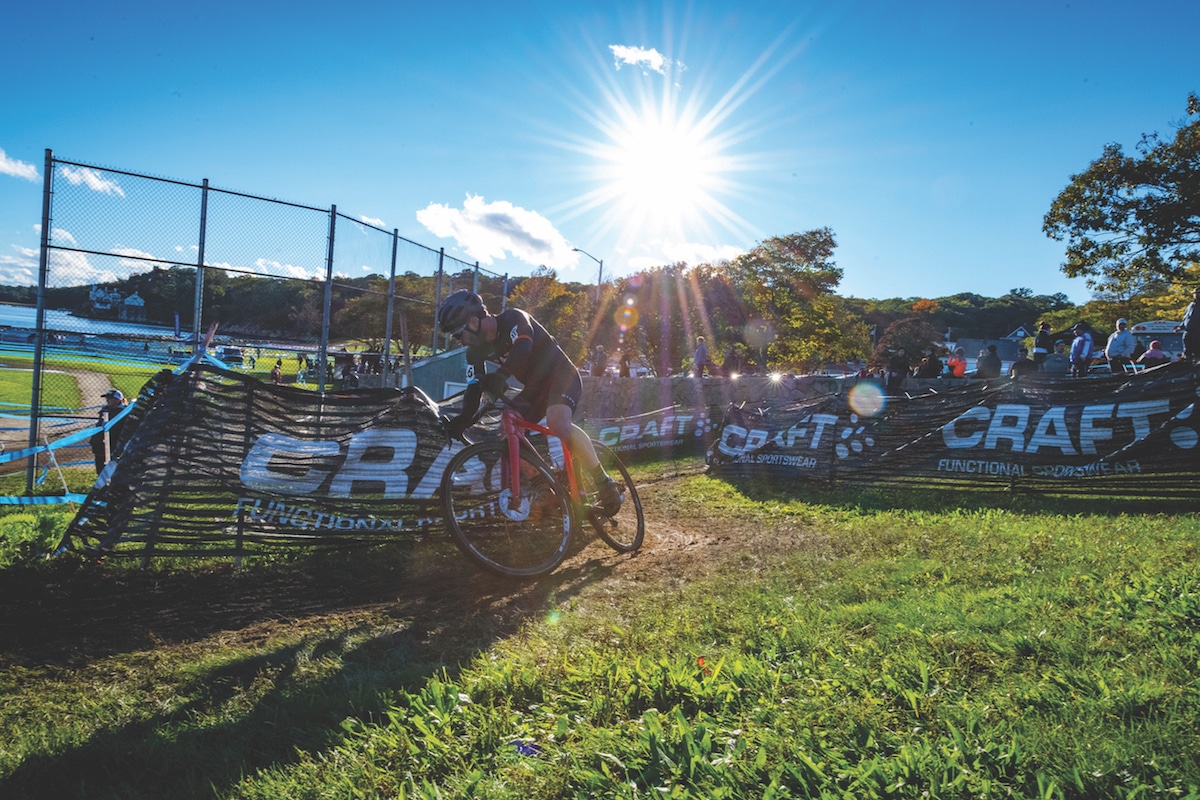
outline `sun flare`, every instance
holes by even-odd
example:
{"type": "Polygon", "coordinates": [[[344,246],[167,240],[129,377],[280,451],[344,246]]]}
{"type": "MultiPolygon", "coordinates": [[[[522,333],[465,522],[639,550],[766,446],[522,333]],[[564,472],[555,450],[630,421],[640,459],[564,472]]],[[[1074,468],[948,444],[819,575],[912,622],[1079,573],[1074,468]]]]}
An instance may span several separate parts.
{"type": "Polygon", "coordinates": [[[550,141],[584,158],[578,170],[587,189],[559,207],[565,219],[597,212],[585,233],[589,241],[606,241],[617,270],[680,262],[701,263],[731,257],[762,234],[757,225],[730,208],[731,199],[762,195],[766,190],[752,177],[772,171],[786,154],[759,150],[763,128],[779,125],[778,107],[754,99],[766,82],[795,52],[779,57],[778,46],[790,38],[782,36],[724,89],[718,87],[711,71],[691,72],[681,61],[668,59],[647,66],[639,72],[628,68],[598,72],[595,87],[572,86],[571,95],[582,126],[550,141]]]}
{"type": "Polygon", "coordinates": [[[695,235],[714,218],[726,217],[730,214],[717,198],[727,184],[731,161],[721,150],[726,143],[706,124],[684,109],[678,109],[668,102],[654,107],[644,103],[639,106],[627,105],[618,108],[602,131],[607,141],[592,148],[597,163],[598,199],[607,209],[605,216],[611,226],[623,229],[628,234],[642,237],[683,239],[695,235]]]}
{"type": "Polygon", "coordinates": [[[614,132],[613,147],[608,155],[611,161],[606,170],[613,195],[636,217],[657,217],[659,222],[693,215],[699,207],[711,201],[710,193],[717,183],[719,168],[719,155],[700,129],[681,120],[654,115],[628,121],[624,129],[614,132]]]}

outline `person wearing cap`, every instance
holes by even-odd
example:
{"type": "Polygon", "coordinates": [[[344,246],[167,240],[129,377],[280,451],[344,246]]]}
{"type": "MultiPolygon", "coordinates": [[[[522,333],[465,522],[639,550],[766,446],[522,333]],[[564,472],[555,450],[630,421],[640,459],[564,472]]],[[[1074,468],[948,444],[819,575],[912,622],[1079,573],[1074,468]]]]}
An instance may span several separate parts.
{"type": "Polygon", "coordinates": [[[1171,359],[1162,349],[1160,340],[1152,340],[1147,350],[1137,359],[1137,363],[1149,368],[1163,364],[1170,363],[1171,359]]]}
{"type": "Polygon", "coordinates": [[[1136,342],[1132,333],[1129,329],[1127,319],[1121,318],[1116,321],[1116,329],[1108,338],[1105,349],[1105,355],[1111,371],[1115,373],[1123,370],[1126,365],[1132,363],[1136,342]]]}
{"type": "Polygon", "coordinates": [[[1058,378],[1065,377],[1071,369],[1070,357],[1067,353],[1066,344],[1063,340],[1059,339],[1054,342],[1053,350],[1042,363],[1040,368],[1043,374],[1048,377],[1058,378]]]}
{"type": "Polygon", "coordinates": [[[1039,323],[1039,330],[1035,337],[1032,360],[1039,368],[1053,349],[1053,340],[1050,323],[1046,320],[1039,323]]]}
{"type": "Polygon", "coordinates": [[[1038,372],[1038,365],[1028,357],[1028,351],[1026,347],[1020,347],[1018,350],[1018,356],[1011,366],[1009,372],[1009,377],[1018,380],[1024,376],[1038,372]]]}
{"type": "Polygon", "coordinates": [[[1070,355],[1071,373],[1073,377],[1086,377],[1090,368],[1094,355],[1094,343],[1083,322],[1079,322],[1073,328],[1074,337],[1070,347],[1070,355]]]}
{"type": "MultiPolygon", "coordinates": [[[[90,443],[94,457],[96,470],[98,475],[108,462],[120,437],[121,430],[124,424],[123,419],[113,424],[107,430],[102,430],[91,436],[90,443]]],[[[119,390],[113,389],[103,395],[105,403],[99,410],[97,424],[103,426],[123,410],[126,404],[123,394],[119,390]]]]}

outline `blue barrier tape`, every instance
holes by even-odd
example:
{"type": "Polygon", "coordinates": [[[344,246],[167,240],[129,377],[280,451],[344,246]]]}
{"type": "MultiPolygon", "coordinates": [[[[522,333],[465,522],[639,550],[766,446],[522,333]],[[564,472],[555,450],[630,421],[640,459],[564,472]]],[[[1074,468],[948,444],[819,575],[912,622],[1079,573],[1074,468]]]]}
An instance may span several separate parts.
{"type": "Polygon", "coordinates": [[[0,464],[15,460],[26,458],[44,452],[72,445],[88,439],[93,435],[103,430],[108,430],[117,422],[129,414],[136,404],[136,400],[128,405],[119,413],[102,426],[91,427],[66,436],[47,445],[42,445],[17,451],[0,453],[0,464]]]}
{"type": "Polygon", "coordinates": [[[87,495],[73,493],[60,496],[18,496],[0,497],[0,505],[38,506],[43,505],[51,505],[69,503],[81,503],[86,499],[87,495]]]}

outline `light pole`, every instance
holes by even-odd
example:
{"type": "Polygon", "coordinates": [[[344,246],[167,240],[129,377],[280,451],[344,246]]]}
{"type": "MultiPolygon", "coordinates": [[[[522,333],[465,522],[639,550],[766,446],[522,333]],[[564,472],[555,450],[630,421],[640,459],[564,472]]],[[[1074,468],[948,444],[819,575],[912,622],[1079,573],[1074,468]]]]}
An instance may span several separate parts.
{"type": "Polygon", "coordinates": [[[598,263],[599,267],[598,272],[596,295],[596,301],[599,305],[603,271],[603,260],[599,259],[587,252],[579,248],[572,248],[572,251],[582,253],[598,263]]]}

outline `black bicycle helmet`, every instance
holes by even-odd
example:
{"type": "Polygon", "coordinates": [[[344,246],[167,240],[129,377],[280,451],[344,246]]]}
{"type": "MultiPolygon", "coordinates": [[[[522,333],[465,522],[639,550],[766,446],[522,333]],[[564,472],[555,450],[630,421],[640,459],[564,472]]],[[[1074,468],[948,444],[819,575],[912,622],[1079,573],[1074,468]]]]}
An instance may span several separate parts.
{"type": "Polygon", "coordinates": [[[479,295],[466,289],[455,291],[443,301],[438,313],[438,327],[440,331],[447,334],[456,332],[464,326],[472,316],[482,316],[485,310],[484,304],[479,295]]]}

